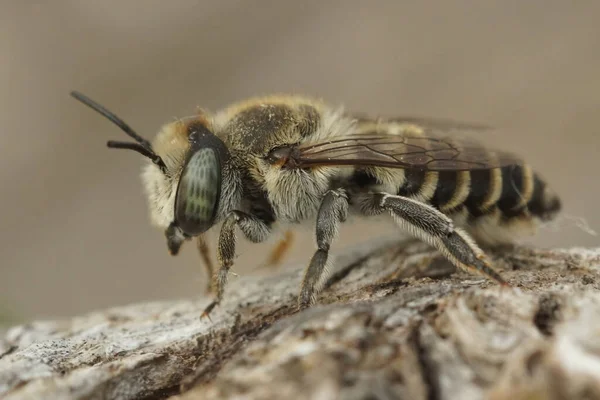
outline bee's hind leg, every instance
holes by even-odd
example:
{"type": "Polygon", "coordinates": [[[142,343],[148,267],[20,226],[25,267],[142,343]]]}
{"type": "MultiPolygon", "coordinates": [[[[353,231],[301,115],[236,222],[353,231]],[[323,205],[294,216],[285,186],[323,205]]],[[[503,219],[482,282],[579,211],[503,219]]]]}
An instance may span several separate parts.
{"type": "Polygon", "coordinates": [[[299,307],[303,308],[314,302],[319,282],[326,269],[330,246],[332,242],[337,234],[339,224],[345,221],[347,217],[348,207],[348,198],[344,190],[340,189],[330,190],[324,195],[318,212],[316,226],[316,234],[317,250],[313,256],[307,269],[301,287],[300,294],[298,298],[299,307]]]}
{"type": "Polygon", "coordinates": [[[506,281],[492,267],[490,262],[485,254],[465,231],[454,226],[451,219],[433,207],[426,204],[406,197],[382,193],[373,193],[371,199],[365,205],[370,214],[376,214],[386,211],[390,212],[400,227],[405,231],[434,247],[446,258],[459,269],[471,273],[482,275],[503,285],[507,285],[506,281]]]}

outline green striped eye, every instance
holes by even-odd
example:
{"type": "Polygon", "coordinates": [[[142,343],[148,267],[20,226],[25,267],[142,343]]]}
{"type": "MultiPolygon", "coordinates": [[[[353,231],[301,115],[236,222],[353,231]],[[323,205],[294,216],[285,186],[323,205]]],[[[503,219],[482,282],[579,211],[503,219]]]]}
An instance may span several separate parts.
{"type": "Polygon", "coordinates": [[[178,226],[188,235],[196,235],[206,231],[212,226],[217,209],[220,195],[221,179],[221,164],[214,148],[206,147],[198,150],[191,156],[182,171],[177,192],[175,208],[175,218],[178,226]]]}

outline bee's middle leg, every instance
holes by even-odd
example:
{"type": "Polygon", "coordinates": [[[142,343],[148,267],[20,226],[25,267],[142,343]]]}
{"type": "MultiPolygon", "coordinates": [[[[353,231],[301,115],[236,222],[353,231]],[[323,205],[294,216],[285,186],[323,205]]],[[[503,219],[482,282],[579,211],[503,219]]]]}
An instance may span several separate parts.
{"type": "Polygon", "coordinates": [[[235,228],[238,226],[246,238],[255,243],[260,243],[267,239],[270,232],[270,226],[259,218],[253,215],[240,211],[231,211],[223,223],[221,229],[218,242],[218,259],[220,266],[215,276],[216,298],[206,308],[203,313],[203,316],[208,316],[214,307],[221,302],[228,279],[229,272],[235,258],[236,242],[235,228]]]}
{"type": "Polygon", "coordinates": [[[305,307],[314,302],[317,289],[317,285],[325,270],[328,258],[330,246],[332,242],[337,234],[339,224],[346,220],[348,211],[348,198],[345,192],[341,189],[328,191],[323,198],[318,212],[316,226],[316,234],[317,250],[313,256],[307,269],[302,283],[298,302],[300,307],[305,307]]]}
{"type": "Polygon", "coordinates": [[[409,233],[436,248],[446,258],[458,268],[470,273],[477,273],[499,283],[506,285],[505,280],[492,267],[484,252],[479,248],[471,237],[463,230],[455,227],[451,219],[430,205],[406,197],[382,193],[373,193],[369,207],[371,213],[380,213],[384,211],[390,212],[397,222],[399,226],[409,233]]]}

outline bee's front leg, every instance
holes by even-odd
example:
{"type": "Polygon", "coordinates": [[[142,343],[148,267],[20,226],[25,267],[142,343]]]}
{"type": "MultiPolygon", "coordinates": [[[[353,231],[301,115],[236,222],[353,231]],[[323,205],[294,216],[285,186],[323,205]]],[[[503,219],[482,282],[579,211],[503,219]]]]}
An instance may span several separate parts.
{"type": "Polygon", "coordinates": [[[330,246],[332,242],[337,234],[339,224],[347,219],[348,205],[348,197],[343,189],[337,189],[328,191],[323,198],[318,212],[316,226],[316,233],[317,249],[306,271],[301,287],[300,294],[298,299],[299,307],[305,307],[314,302],[318,284],[326,268],[330,246]]]}
{"type": "Polygon", "coordinates": [[[208,317],[210,313],[221,301],[223,297],[225,287],[227,283],[229,272],[235,258],[236,240],[235,229],[237,225],[240,229],[249,240],[255,243],[260,243],[267,239],[270,232],[270,226],[265,222],[256,216],[237,210],[229,213],[221,227],[218,244],[218,259],[220,266],[215,276],[216,296],[215,300],[209,304],[203,312],[203,316],[208,317]]]}

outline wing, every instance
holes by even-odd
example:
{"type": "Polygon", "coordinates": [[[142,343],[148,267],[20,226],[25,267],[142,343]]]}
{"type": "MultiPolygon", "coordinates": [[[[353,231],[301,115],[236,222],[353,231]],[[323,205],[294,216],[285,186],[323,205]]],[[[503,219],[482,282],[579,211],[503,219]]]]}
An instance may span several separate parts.
{"type": "Polygon", "coordinates": [[[476,129],[477,126],[453,122],[450,126],[439,120],[430,123],[425,119],[415,119],[404,118],[384,121],[378,121],[366,119],[357,120],[357,132],[318,143],[302,144],[287,154],[288,164],[300,168],[320,166],[358,165],[408,169],[412,168],[434,171],[487,169],[523,163],[520,158],[510,153],[487,148],[472,139],[448,134],[452,131],[464,132],[476,129]]]}

